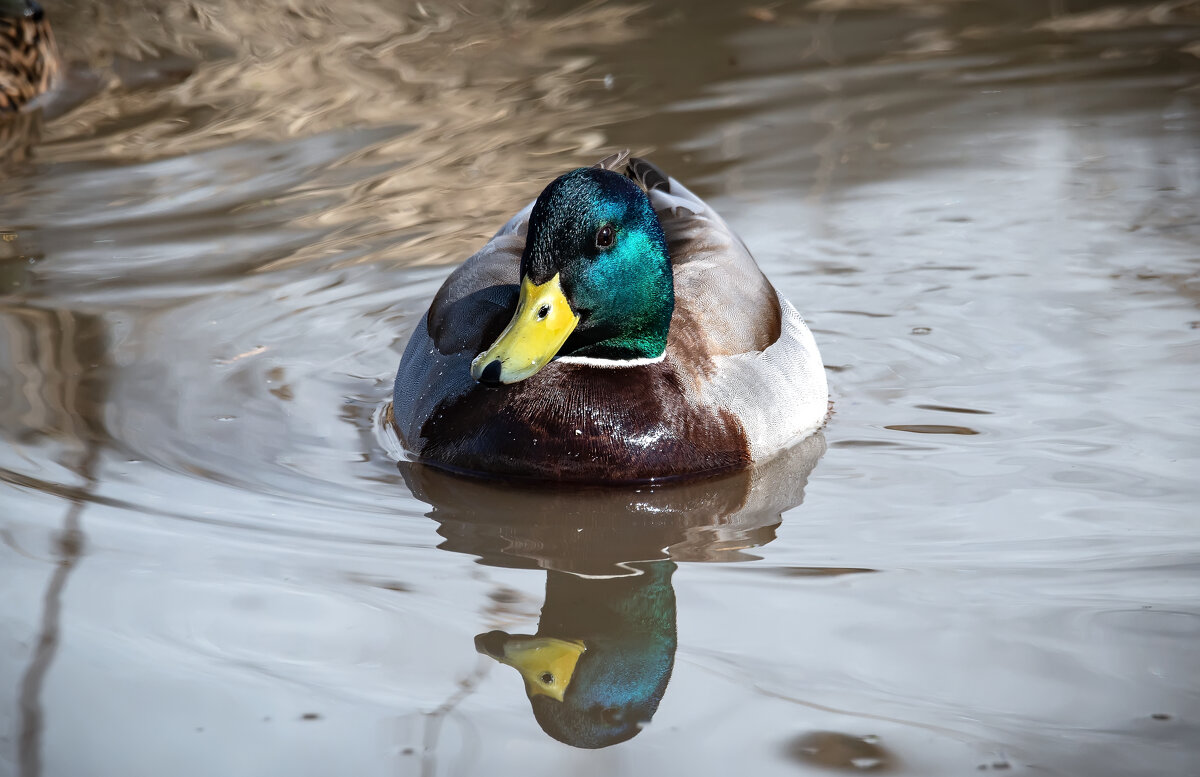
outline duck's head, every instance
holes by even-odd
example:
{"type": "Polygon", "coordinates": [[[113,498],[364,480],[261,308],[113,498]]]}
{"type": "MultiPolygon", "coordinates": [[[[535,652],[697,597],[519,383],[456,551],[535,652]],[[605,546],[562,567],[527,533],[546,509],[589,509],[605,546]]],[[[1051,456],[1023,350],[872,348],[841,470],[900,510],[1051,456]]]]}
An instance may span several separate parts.
{"type": "Polygon", "coordinates": [[[610,746],[632,738],[650,721],[658,706],[670,676],[673,659],[673,643],[647,640],[590,640],[586,642],[541,636],[509,635],[499,630],[476,636],[476,647],[478,651],[518,670],[524,679],[526,692],[538,723],[550,736],[572,746],[592,749],[610,746]]]}
{"type": "Polygon", "coordinates": [[[557,356],[631,364],[663,357],[674,306],[673,276],[663,229],[645,192],[631,180],[613,171],[595,168],[580,168],[557,178],[538,197],[530,216],[526,243],[520,265],[520,290],[515,315],[496,341],[472,361],[471,376],[485,385],[511,384],[531,377],[557,356]]]}

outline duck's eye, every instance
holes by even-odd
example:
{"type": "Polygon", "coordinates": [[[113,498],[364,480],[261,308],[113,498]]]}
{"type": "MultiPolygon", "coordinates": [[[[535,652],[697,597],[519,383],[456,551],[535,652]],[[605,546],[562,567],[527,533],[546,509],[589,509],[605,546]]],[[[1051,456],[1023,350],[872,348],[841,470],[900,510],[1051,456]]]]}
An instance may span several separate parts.
{"type": "Polygon", "coordinates": [[[609,247],[613,244],[615,236],[615,232],[610,225],[603,225],[597,233],[595,239],[596,246],[600,248],[605,248],[609,247]]]}
{"type": "Polygon", "coordinates": [[[548,685],[552,684],[554,681],[554,676],[549,672],[543,672],[539,677],[539,679],[543,684],[548,685]]]}
{"type": "Polygon", "coordinates": [[[537,310],[537,320],[540,321],[545,319],[548,315],[550,311],[550,305],[544,304],[537,310]]]}

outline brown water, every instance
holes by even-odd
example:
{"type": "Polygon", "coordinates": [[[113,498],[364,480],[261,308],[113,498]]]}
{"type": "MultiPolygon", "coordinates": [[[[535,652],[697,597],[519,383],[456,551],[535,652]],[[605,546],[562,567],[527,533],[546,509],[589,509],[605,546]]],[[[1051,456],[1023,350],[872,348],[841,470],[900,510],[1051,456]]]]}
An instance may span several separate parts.
{"type": "Polygon", "coordinates": [[[77,61],[72,82],[46,113],[6,126],[0,213],[0,775],[124,775],[822,774],[857,770],[902,774],[1200,775],[1200,7],[1194,2],[820,0],[763,4],[353,3],[114,2],[50,4],[61,48],[77,61]],[[626,145],[646,154],[716,205],[817,332],[837,409],[826,432],[767,470],[677,489],[522,493],[396,466],[374,426],[408,333],[445,275],[554,175],[626,145]],[[671,668],[651,722],[633,739],[601,750],[569,748],[542,732],[516,671],[480,654],[496,647],[489,631],[534,634],[587,642],[589,667],[671,668]]]}

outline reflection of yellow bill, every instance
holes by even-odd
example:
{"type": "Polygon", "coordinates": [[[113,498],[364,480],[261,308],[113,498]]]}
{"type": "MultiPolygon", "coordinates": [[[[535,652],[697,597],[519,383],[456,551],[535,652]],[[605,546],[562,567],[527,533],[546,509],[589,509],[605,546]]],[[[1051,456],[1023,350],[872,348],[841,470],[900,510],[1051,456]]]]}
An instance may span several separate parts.
{"type": "Polygon", "coordinates": [[[474,379],[486,384],[515,383],[530,377],[552,360],[579,322],[579,317],[571,308],[562,290],[559,273],[543,284],[535,286],[529,278],[522,279],[516,312],[508,325],[492,345],[472,361],[471,374],[474,379]]]}
{"type": "Polygon", "coordinates": [[[501,656],[491,656],[501,662],[517,669],[525,681],[527,693],[531,695],[546,695],[561,702],[570,683],[579,658],[586,649],[580,642],[544,637],[512,636],[506,640],[501,656]]]}

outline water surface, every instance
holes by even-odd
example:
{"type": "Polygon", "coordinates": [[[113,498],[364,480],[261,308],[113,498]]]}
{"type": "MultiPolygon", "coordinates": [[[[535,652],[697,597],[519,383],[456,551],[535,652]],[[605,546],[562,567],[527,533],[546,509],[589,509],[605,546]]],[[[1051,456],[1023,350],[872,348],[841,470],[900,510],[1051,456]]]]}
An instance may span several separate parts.
{"type": "Polygon", "coordinates": [[[1200,771],[1200,483],[1200,6],[1193,2],[819,0],[765,4],[372,3],[120,2],[51,5],[61,47],[75,62],[70,95],[5,130],[0,220],[0,775],[81,775],[822,774],[853,771],[911,774],[1189,775],[1200,771]],[[556,174],[626,146],[647,155],[715,205],[813,327],[827,365],[836,412],[826,430],[773,467],[708,483],[641,491],[521,492],[396,465],[374,425],[408,334],[445,275],[556,174]],[[545,733],[517,671],[493,661],[499,634],[587,641],[578,676],[627,665],[625,698],[600,722],[636,736],[601,749],[570,748],[545,733]]]}

